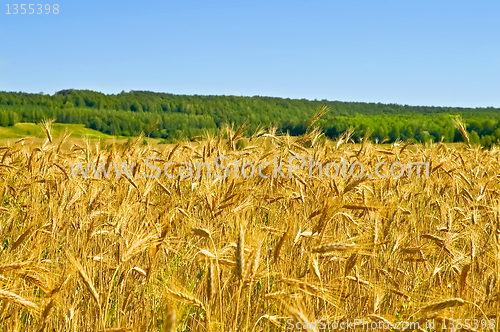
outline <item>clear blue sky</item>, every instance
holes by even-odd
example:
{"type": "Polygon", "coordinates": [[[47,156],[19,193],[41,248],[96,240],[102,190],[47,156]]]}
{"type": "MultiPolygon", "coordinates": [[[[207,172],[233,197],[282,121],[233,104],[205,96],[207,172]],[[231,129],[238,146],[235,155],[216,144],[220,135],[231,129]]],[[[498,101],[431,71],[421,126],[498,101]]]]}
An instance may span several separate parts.
{"type": "Polygon", "coordinates": [[[59,3],[59,15],[6,15],[7,7],[19,2],[0,0],[0,90],[53,93],[65,88],[88,89],[109,93],[133,90],[146,90],[184,94],[257,95],[297,98],[394,103],[416,105],[465,106],[500,106],[500,1],[420,0],[374,1],[349,0],[309,1],[259,1],[200,1],[184,0],[168,1],[62,0],[36,3],[59,3]]]}

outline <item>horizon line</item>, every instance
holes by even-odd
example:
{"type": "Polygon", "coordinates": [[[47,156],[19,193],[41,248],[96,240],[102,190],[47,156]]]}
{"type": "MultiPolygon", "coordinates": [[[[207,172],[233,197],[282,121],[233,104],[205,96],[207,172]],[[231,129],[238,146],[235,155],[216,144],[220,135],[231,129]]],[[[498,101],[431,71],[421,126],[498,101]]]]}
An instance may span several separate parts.
{"type": "Polygon", "coordinates": [[[86,91],[98,93],[108,96],[117,96],[124,93],[143,92],[158,94],[167,94],[177,96],[190,96],[213,97],[231,97],[254,98],[274,98],[278,99],[317,102],[332,102],[348,103],[371,104],[396,105],[402,106],[415,107],[448,108],[469,109],[487,109],[491,108],[496,109],[500,109],[500,107],[490,106],[460,106],[438,105],[415,105],[392,102],[388,103],[387,102],[365,101],[345,101],[339,100],[319,99],[315,98],[315,99],[292,97],[273,96],[265,95],[253,95],[217,94],[193,94],[183,93],[163,92],[147,90],[129,90],[128,92],[124,90],[118,93],[107,93],[100,91],[89,89],[67,88],[69,89],[63,89],[56,91],[52,94],[43,92],[12,91],[0,90],[0,92],[11,93],[15,93],[37,95],[47,95],[52,97],[61,92],[66,91],[86,91]]]}

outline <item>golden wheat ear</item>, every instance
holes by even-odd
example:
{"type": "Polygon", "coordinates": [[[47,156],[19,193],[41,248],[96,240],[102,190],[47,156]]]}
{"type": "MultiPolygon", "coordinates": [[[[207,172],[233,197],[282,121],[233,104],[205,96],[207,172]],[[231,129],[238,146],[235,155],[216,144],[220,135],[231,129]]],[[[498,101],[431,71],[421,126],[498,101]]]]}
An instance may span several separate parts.
{"type": "Polygon", "coordinates": [[[453,119],[453,122],[456,128],[457,128],[464,139],[468,147],[471,147],[469,137],[464,124],[463,125],[463,121],[458,117],[457,117],[453,119]]]}
{"type": "Polygon", "coordinates": [[[38,124],[41,127],[47,138],[50,143],[53,143],[52,130],[52,125],[55,121],[55,119],[48,119],[50,120],[45,120],[38,124]]]}
{"type": "Polygon", "coordinates": [[[27,309],[35,312],[38,313],[40,312],[40,307],[35,303],[15,293],[8,291],[0,289],[0,300],[1,300],[15,304],[23,307],[27,309]]]}
{"type": "Polygon", "coordinates": [[[324,105],[316,112],[316,113],[309,124],[306,130],[306,133],[309,133],[310,130],[317,121],[322,117],[329,112],[329,110],[328,106],[324,105]]]}

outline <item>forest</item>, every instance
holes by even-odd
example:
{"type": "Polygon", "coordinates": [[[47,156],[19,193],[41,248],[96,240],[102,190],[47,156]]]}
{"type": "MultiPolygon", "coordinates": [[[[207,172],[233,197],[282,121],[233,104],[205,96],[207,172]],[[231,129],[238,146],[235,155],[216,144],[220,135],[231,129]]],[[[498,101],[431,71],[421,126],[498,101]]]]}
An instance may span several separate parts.
{"type": "Polygon", "coordinates": [[[250,134],[258,128],[266,129],[274,125],[280,132],[301,135],[305,133],[308,124],[321,107],[326,106],[330,111],[315,123],[323,129],[327,137],[335,138],[351,127],[354,131],[354,140],[359,139],[369,132],[374,141],[391,143],[399,140],[456,142],[462,140],[462,136],[452,123],[459,116],[466,125],[472,143],[488,147],[500,141],[500,109],[491,107],[485,108],[471,108],[416,106],[393,104],[296,99],[265,97],[182,95],[144,91],[133,91],[116,94],[105,94],[93,91],[68,89],[53,94],[13,92],[0,92],[0,126],[11,126],[19,122],[31,122],[36,123],[49,119],[62,123],[83,124],[87,127],[110,135],[133,136],[142,132],[151,137],[171,141],[201,135],[207,132],[215,132],[226,124],[237,126],[247,122],[246,132],[250,134]]]}

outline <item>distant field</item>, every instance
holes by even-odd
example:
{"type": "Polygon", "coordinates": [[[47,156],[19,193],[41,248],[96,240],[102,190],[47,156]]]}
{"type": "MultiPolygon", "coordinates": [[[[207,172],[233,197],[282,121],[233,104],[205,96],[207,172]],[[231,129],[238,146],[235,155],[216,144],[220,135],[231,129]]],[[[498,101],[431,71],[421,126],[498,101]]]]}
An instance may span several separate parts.
{"type": "MultiPolygon", "coordinates": [[[[104,140],[107,145],[114,143],[121,144],[127,142],[128,138],[119,136],[117,137],[109,135],[103,133],[86,127],[82,124],[69,124],[55,123],[51,125],[53,138],[57,141],[63,136],[66,131],[71,134],[70,139],[64,143],[63,148],[69,148],[74,144],[81,144],[83,139],[90,139],[91,141],[104,140]]],[[[40,125],[32,123],[19,123],[15,125],[7,127],[0,127],[0,146],[11,145],[20,139],[27,138],[23,143],[33,146],[41,146],[46,141],[46,137],[40,125]]],[[[151,143],[158,143],[160,140],[150,139],[146,139],[151,143]]]]}
{"type": "MultiPolygon", "coordinates": [[[[89,139],[91,147],[99,144],[99,140],[103,140],[107,147],[114,144],[119,145],[125,144],[130,140],[136,137],[111,136],[89,128],[85,128],[84,124],[69,124],[55,123],[51,125],[51,132],[55,143],[60,142],[66,130],[71,133],[71,137],[62,144],[62,149],[65,150],[71,149],[75,144],[81,146],[85,145],[85,140],[89,139]]],[[[33,147],[40,147],[47,142],[47,138],[40,125],[31,123],[20,123],[9,127],[0,127],[0,147],[16,144],[19,140],[24,139],[23,142],[17,144],[27,145],[33,147]]],[[[171,148],[175,143],[166,144],[159,139],[145,138],[149,145],[155,145],[159,148],[171,148]]],[[[446,147],[457,148],[463,143],[445,143],[446,147]]],[[[415,151],[420,144],[411,144],[405,149],[415,151]]],[[[390,147],[394,144],[385,143],[377,145],[381,147],[390,147]]],[[[261,139],[256,139],[255,144],[263,143],[261,139]]],[[[352,145],[359,148],[361,144],[354,144],[352,145]]],[[[203,144],[203,137],[199,144],[203,144]]],[[[245,146],[250,143],[246,141],[245,146]]],[[[244,139],[242,141],[248,140],[244,139]]]]}
{"type": "MultiPolygon", "coordinates": [[[[43,138],[44,134],[42,129],[39,125],[32,123],[17,123],[16,125],[7,127],[0,127],[0,139],[8,139],[30,137],[43,138]]],[[[76,137],[81,138],[85,137],[92,138],[102,138],[106,139],[114,137],[86,127],[82,124],[68,124],[54,123],[52,126],[53,134],[57,137],[61,135],[66,130],[71,133],[71,137],[76,137]]]]}

